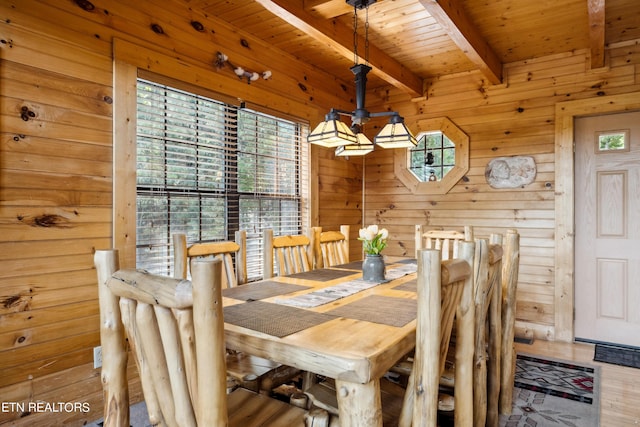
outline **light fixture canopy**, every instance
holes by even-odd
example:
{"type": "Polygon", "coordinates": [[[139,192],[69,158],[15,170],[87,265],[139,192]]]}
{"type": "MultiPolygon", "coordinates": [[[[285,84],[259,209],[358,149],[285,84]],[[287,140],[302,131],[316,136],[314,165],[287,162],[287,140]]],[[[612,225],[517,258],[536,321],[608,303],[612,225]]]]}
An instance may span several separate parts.
{"type": "Polygon", "coordinates": [[[366,48],[365,59],[368,63],[368,7],[377,0],[346,0],[347,4],[354,7],[354,65],[350,68],[355,76],[356,94],[356,110],[348,111],[333,108],[325,117],[325,121],[320,123],[308,136],[308,142],[326,147],[338,147],[335,154],[341,156],[364,155],[374,150],[374,145],[378,145],[384,148],[397,148],[412,147],[417,145],[417,141],[406,126],[403,119],[397,112],[389,111],[370,113],[365,107],[365,101],[367,73],[372,69],[368,64],[358,64],[357,43],[357,9],[367,9],[365,44],[366,48]],[[390,116],[390,120],[375,138],[373,144],[362,132],[362,126],[372,118],[390,116]],[[339,120],[339,115],[351,117],[352,129],[339,120]]]}

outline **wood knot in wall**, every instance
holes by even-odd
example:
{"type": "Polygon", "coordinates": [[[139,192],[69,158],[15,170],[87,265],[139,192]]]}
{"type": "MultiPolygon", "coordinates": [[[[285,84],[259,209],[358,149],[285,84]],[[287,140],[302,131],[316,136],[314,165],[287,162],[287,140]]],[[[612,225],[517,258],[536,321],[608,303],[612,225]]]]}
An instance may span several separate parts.
{"type": "Polygon", "coordinates": [[[36,116],[36,114],[26,106],[22,106],[20,111],[22,120],[27,121],[29,121],[30,118],[35,118],[36,116]]]}
{"type": "Polygon", "coordinates": [[[19,216],[18,220],[26,224],[34,227],[55,228],[69,228],[70,226],[67,218],[59,215],[53,214],[45,214],[34,217],[25,217],[19,216]]]}
{"type": "Polygon", "coordinates": [[[5,309],[11,309],[12,312],[25,311],[30,310],[31,295],[27,294],[19,293],[21,294],[7,295],[0,298],[0,305],[5,309]]]}

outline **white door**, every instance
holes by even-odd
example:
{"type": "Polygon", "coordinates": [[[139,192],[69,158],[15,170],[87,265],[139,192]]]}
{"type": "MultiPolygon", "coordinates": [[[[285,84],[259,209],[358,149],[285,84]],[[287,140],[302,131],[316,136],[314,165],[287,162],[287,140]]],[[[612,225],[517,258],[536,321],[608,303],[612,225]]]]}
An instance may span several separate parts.
{"type": "Polygon", "coordinates": [[[640,347],[640,111],[575,119],[575,225],[575,338],[580,339],[614,343],[640,347]]]}

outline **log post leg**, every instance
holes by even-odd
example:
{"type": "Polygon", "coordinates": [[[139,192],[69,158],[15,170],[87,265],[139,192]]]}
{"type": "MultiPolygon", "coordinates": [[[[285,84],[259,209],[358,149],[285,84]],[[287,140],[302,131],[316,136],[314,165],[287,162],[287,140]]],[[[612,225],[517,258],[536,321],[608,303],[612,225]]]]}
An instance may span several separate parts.
{"type": "Polygon", "coordinates": [[[382,427],[382,413],[379,380],[374,380],[365,384],[360,384],[348,382],[336,379],[336,388],[338,403],[339,415],[341,427],[382,427]]]}

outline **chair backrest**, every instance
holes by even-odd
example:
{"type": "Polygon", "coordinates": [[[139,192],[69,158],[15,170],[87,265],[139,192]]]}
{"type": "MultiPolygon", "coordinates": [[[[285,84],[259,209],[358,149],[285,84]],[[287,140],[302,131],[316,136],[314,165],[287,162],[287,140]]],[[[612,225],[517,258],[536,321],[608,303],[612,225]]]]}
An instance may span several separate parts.
{"type": "Polygon", "coordinates": [[[516,356],[514,340],[515,332],[516,304],[516,295],[519,269],[520,251],[520,235],[516,229],[508,229],[504,237],[503,248],[502,274],[501,281],[502,286],[501,293],[501,326],[502,330],[501,357],[500,393],[499,414],[511,414],[512,404],[512,396],[511,389],[514,380],[516,356]]]}
{"type": "Polygon", "coordinates": [[[265,229],[263,237],[263,279],[274,277],[274,270],[280,276],[289,275],[302,272],[310,271],[312,267],[309,257],[309,253],[311,250],[310,239],[304,235],[288,235],[273,237],[273,229],[265,229]],[[275,269],[274,266],[274,258],[275,260],[275,269]]]}
{"type": "Polygon", "coordinates": [[[470,295],[473,287],[473,278],[472,271],[475,243],[467,241],[460,243],[460,259],[442,260],[440,250],[426,249],[418,251],[417,298],[417,316],[415,357],[404,399],[399,426],[437,425],[437,416],[439,380],[444,369],[445,361],[455,316],[459,309],[465,293],[470,295]]]}
{"type": "Polygon", "coordinates": [[[227,425],[226,377],[224,334],[221,289],[221,260],[195,260],[192,265],[192,281],[154,275],[142,270],[118,270],[118,254],[116,250],[97,251],[94,258],[98,274],[103,360],[102,375],[105,392],[105,426],[129,425],[128,416],[129,407],[126,376],[127,350],[124,339],[124,330],[135,355],[151,425],[211,426],[227,425]]]}
{"type": "Polygon", "coordinates": [[[173,240],[174,258],[174,277],[183,279],[187,279],[191,263],[194,259],[215,258],[221,259],[223,268],[222,283],[223,288],[233,287],[247,282],[246,251],[246,231],[242,230],[235,233],[235,242],[230,241],[212,242],[200,242],[187,245],[186,234],[176,234],[172,235],[173,240]]]}
{"type": "Polygon", "coordinates": [[[322,231],[322,227],[312,227],[312,234],[313,264],[314,268],[322,268],[349,263],[349,239],[350,225],[340,225],[340,231],[322,231]]]}
{"type": "Polygon", "coordinates": [[[444,260],[454,258],[458,258],[458,244],[462,241],[473,241],[473,226],[465,226],[464,231],[454,230],[427,230],[426,225],[415,225],[415,239],[416,257],[419,249],[428,248],[441,250],[441,254],[444,260]]]}

